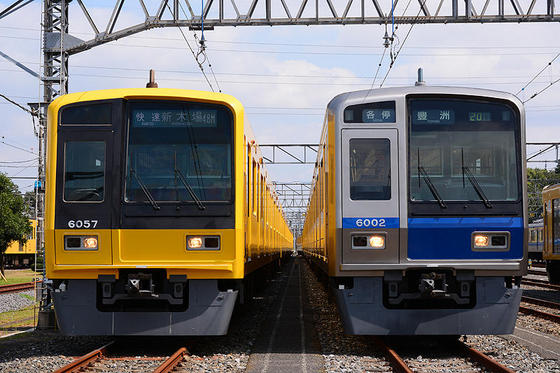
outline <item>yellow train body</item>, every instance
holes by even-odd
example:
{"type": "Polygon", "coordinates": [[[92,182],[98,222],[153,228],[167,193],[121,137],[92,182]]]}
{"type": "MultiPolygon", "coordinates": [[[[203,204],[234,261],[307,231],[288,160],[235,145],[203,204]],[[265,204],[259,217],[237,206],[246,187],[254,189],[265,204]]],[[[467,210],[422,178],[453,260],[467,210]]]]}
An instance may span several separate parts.
{"type": "MultiPolygon", "coordinates": [[[[69,94],[56,99],[48,108],[48,148],[45,233],[46,241],[46,267],[48,279],[55,280],[55,285],[68,280],[98,280],[109,276],[118,282],[123,273],[163,270],[167,279],[183,275],[187,280],[241,280],[254,271],[278,259],[293,248],[293,237],[286,223],[276,195],[263,165],[261,154],[250,127],[245,120],[243,107],[237,99],[226,94],[187,90],[149,88],[145,89],[118,89],[69,94]],[[91,218],[87,212],[105,205],[89,203],[68,203],[60,196],[65,169],[64,156],[68,141],[80,141],[82,127],[94,141],[105,141],[109,153],[112,145],[116,154],[107,154],[107,159],[95,160],[105,168],[103,196],[112,188],[113,197],[103,197],[108,209],[127,209],[127,199],[122,195],[128,181],[124,175],[128,172],[134,176],[132,168],[115,178],[114,173],[119,172],[116,164],[123,164],[130,134],[124,135],[133,119],[124,120],[127,109],[115,114],[115,107],[124,107],[134,102],[167,105],[213,105],[232,114],[232,191],[230,220],[233,224],[219,226],[220,217],[212,218],[212,202],[206,210],[197,212],[200,216],[200,226],[190,220],[186,227],[174,222],[179,220],[173,215],[191,207],[179,206],[174,210],[158,200],[154,207],[162,203],[162,210],[153,212],[147,201],[133,208],[144,209],[154,223],[162,212],[159,225],[153,228],[139,216],[133,223],[122,223],[127,217],[126,212],[119,214],[111,212],[111,222],[106,224],[91,218]],[[80,129],[64,124],[60,117],[64,109],[111,102],[113,116],[112,128],[83,124],[80,129]],[[219,250],[187,250],[187,237],[214,237],[219,239],[219,250]],[[91,237],[97,237],[97,250],[68,250],[67,240],[72,237],[91,237]],[[73,209],[71,214],[63,216],[67,204],[73,209]],[[119,206],[106,200],[118,201],[119,206]]],[[[93,332],[70,331],[69,334],[98,334],[93,332]]],[[[188,123],[189,131],[195,132],[200,129],[188,123]]],[[[151,154],[153,158],[157,161],[158,154],[151,154]]],[[[177,332],[172,334],[198,334],[177,332]]]]}
{"type": "Polygon", "coordinates": [[[32,232],[26,237],[27,241],[23,244],[16,241],[12,241],[5,252],[6,265],[12,267],[30,266],[33,262],[36,251],[36,234],[37,220],[30,220],[30,224],[32,227],[32,232]]]}
{"type": "Polygon", "coordinates": [[[543,212],[544,239],[542,256],[546,263],[546,267],[550,283],[560,284],[560,184],[555,184],[544,188],[542,192],[543,212]]]}

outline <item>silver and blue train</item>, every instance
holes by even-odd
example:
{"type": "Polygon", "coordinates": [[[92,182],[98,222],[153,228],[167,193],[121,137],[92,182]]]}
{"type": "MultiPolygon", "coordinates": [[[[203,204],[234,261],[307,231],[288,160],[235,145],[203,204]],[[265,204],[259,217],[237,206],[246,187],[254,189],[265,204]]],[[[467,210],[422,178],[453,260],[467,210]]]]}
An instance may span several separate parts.
{"type": "Polygon", "coordinates": [[[305,255],[328,275],[330,285],[335,294],[347,334],[372,335],[417,335],[508,334],[513,332],[522,292],[517,285],[527,270],[527,202],[525,152],[525,115],[522,103],[511,94],[489,90],[446,87],[433,87],[419,84],[412,87],[368,90],[339,94],[328,105],[313,180],[313,188],[302,236],[302,245],[305,255]]]}

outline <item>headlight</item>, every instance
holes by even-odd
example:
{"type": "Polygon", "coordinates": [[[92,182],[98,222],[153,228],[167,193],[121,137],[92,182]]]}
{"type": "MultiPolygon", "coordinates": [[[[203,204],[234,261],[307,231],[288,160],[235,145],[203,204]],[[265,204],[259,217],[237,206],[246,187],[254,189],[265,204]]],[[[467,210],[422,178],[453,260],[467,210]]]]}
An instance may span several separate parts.
{"type": "Polygon", "coordinates": [[[203,237],[198,237],[194,236],[196,237],[188,237],[187,241],[188,243],[188,245],[187,245],[189,249],[197,249],[201,248],[203,243],[202,238],[203,237]]]}
{"type": "Polygon", "coordinates": [[[371,247],[377,249],[381,249],[385,247],[385,237],[382,235],[371,235],[373,236],[369,236],[369,243],[371,247]]]}
{"type": "Polygon", "coordinates": [[[83,240],[83,246],[88,249],[97,249],[98,242],[97,241],[97,237],[85,237],[83,240]]]}
{"type": "Polygon", "coordinates": [[[489,246],[489,239],[488,235],[482,234],[476,234],[474,237],[473,241],[474,243],[474,247],[480,248],[489,246]]]}
{"type": "Polygon", "coordinates": [[[64,250],[89,251],[98,250],[98,236],[64,236],[64,250]]]}
{"type": "Polygon", "coordinates": [[[187,236],[187,250],[220,250],[220,236],[187,236]]]}

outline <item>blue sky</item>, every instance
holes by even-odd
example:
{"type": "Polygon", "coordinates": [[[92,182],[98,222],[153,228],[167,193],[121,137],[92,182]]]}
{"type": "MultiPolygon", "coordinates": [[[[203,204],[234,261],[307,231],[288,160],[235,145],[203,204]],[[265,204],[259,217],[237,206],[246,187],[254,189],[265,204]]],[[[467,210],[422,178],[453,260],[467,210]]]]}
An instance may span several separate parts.
{"type": "MultiPolygon", "coordinates": [[[[249,120],[260,143],[318,143],[325,107],[331,98],[342,92],[369,88],[381,57],[384,27],[376,25],[349,25],[345,26],[227,27],[204,32],[208,44],[207,53],[222,91],[234,95],[245,105],[249,120]]],[[[560,41],[556,40],[560,25],[556,23],[524,24],[415,25],[384,85],[388,87],[415,84],[417,67],[423,67],[426,83],[434,85],[456,85],[493,89],[516,93],[560,51],[560,41]]],[[[144,87],[150,68],[155,69],[160,87],[168,87],[209,90],[177,27],[147,31],[70,57],[70,92],[119,87],[144,87]]],[[[12,176],[35,176],[34,155],[37,145],[30,116],[11,104],[0,102],[3,121],[0,131],[0,170],[12,176]],[[22,163],[1,163],[14,161],[29,161],[22,163]]],[[[0,21],[0,50],[38,72],[40,54],[39,31],[41,2],[37,1],[0,21]]],[[[557,119],[560,110],[558,83],[526,104],[528,141],[560,141],[557,119]]],[[[38,81],[5,60],[0,59],[0,92],[22,104],[38,100],[40,96],[38,81]]],[[[311,181],[312,167],[277,165],[268,167],[272,179],[280,181],[311,181]]],[[[560,77],[560,57],[519,97],[523,100],[560,77]]],[[[83,39],[92,38],[91,29],[73,1],[70,10],[70,34],[83,39]]],[[[136,2],[125,2],[118,28],[139,22],[144,17],[136,2]]],[[[94,18],[100,27],[112,11],[113,1],[86,1],[94,18]]],[[[387,71],[389,61],[386,55],[379,72],[378,85],[387,71]]],[[[396,34],[402,42],[411,26],[402,24],[396,34]]],[[[28,180],[18,180],[19,189],[29,190],[34,182],[28,180]]],[[[189,40],[194,46],[192,32],[183,29],[189,40]]],[[[0,10],[13,2],[0,0],[0,10]]],[[[346,1],[333,1],[336,7],[344,7],[346,1]]],[[[199,12],[200,6],[194,3],[194,11],[199,12]]],[[[214,87],[216,82],[209,73],[214,87]]]]}

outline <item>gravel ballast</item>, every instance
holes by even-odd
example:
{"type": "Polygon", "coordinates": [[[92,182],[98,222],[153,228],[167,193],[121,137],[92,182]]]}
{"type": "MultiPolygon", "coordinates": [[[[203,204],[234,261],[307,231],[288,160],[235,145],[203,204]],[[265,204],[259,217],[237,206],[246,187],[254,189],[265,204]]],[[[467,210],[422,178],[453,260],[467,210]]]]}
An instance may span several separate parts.
{"type": "Polygon", "coordinates": [[[25,291],[14,293],[5,293],[0,295],[0,313],[19,310],[30,306],[35,303],[34,298],[34,291],[32,290],[30,291],[25,291]]]}

